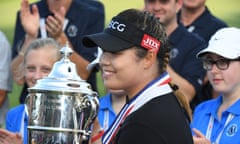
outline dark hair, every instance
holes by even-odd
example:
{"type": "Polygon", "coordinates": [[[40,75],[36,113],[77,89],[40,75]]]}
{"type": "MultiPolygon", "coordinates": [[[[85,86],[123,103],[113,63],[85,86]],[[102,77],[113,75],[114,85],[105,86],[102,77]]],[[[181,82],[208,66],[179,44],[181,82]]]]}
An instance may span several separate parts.
{"type": "MultiPolygon", "coordinates": [[[[170,47],[165,29],[164,27],[159,20],[159,18],[157,18],[152,14],[146,11],[142,11],[135,9],[128,9],[118,14],[118,18],[125,20],[131,23],[137,27],[160,41],[160,47],[159,51],[157,55],[159,68],[159,74],[160,74],[166,71],[167,66],[169,63],[169,57],[170,47]]],[[[188,121],[191,121],[192,113],[190,106],[186,98],[178,89],[177,85],[170,83],[170,85],[172,88],[179,102],[183,109],[185,114],[188,121]]],[[[141,58],[145,57],[148,51],[148,50],[144,48],[136,47],[136,55],[141,58]]]]}

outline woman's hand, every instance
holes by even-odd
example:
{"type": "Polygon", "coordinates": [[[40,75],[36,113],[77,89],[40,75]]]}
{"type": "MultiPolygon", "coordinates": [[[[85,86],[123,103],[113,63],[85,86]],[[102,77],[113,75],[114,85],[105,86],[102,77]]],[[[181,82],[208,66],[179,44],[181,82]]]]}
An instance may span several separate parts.
{"type": "Polygon", "coordinates": [[[90,140],[89,144],[102,144],[102,141],[101,140],[104,133],[103,129],[102,129],[98,120],[98,118],[95,118],[94,122],[93,123],[92,135],[90,140]]]}
{"type": "Polygon", "coordinates": [[[193,131],[195,134],[193,137],[194,144],[211,144],[211,142],[198,130],[194,128],[193,127],[193,131]]]}

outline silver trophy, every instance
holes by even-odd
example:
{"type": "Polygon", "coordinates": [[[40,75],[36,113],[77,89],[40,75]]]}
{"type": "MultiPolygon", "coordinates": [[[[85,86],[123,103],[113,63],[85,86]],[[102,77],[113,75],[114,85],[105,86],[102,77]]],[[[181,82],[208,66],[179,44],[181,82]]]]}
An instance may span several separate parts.
{"type": "Polygon", "coordinates": [[[75,64],[70,61],[69,57],[72,53],[72,51],[68,46],[64,46],[60,51],[63,55],[61,60],[55,63],[51,72],[48,76],[42,79],[37,81],[37,84],[33,87],[28,89],[29,93],[26,99],[26,103],[28,111],[29,118],[28,123],[28,143],[37,144],[77,144],[88,143],[91,133],[91,129],[94,119],[97,115],[99,104],[98,98],[98,94],[91,89],[91,85],[86,82],[79,77],[76,71],[75,64]]]}

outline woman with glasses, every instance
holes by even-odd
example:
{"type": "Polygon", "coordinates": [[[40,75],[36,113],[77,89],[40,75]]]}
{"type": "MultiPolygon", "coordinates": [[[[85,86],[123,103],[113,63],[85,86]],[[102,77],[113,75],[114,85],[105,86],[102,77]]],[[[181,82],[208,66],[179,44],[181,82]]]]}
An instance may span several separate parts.
{"type": "Polygon", "coordinates": [[[201,103],[203,104],[198,105],[194,112],[193,119],[191,125],[193,129],[194,137],[193,135],[194,144],[235,144],[240,144],[240,129],[239,131],[240,125],[240,84],[240,29],[232,27],[230,28],[225,28],[221,29],[214,34],[210,39],[208,47],[198,53],[197,57],[202,59],[204,69],[207,70],[207,75],[209,80],[215,91],[219,92],[220,94],[217,98],[201,103]]]}

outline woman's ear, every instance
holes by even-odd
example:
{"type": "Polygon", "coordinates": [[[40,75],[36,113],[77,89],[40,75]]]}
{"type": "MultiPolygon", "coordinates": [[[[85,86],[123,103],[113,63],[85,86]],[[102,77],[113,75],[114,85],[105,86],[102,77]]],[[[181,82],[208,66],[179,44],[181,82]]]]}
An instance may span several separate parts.
{"type": "Polygon", "coordinates": [[[156,51],[152,50],[148,50],[146,57],[145,55],[144,69],[147,69],[152,66],[153,63],[155,63],[157,55],[156,51]]]}

